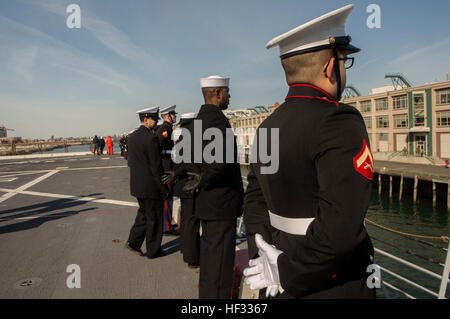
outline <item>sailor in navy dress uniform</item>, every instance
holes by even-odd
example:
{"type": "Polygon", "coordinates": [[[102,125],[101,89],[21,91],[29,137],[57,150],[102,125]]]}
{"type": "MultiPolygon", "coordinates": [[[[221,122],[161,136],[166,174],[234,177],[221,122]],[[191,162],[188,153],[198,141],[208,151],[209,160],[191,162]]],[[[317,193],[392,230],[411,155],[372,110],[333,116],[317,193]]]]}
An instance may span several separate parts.
{"type": "MultiPolygon", "coordinates": [[[[161,151],[161,160],[164,171],[169,171],[173,169],[173,163],[171,157],[172,149],[174,145],[174,141],[172,139],[173,126],[176,121],[176,105],[174,105],[160,110],[160,112],[163,122],[157,129],[157,135],[160,143],[161,151]]],[[[177,225],[172,223],[173,201],[173,192],[172,185],[169,184],[169,194],[168,198],[164,200],[163,206],[164,226],[164,232],[168,234],[178,235],[178,231],[175,229],[177,225]]]]}
{"type": "Polygon", "coordinates": [[[251,165],[244,202],[244,220],[249,244],[249,267],[243,271],[247,281],[252,289],[266,289],[266,295],[277,296],[281,298],[375,298],[375,290],[367,287],[367,266],[373,263],[373,246],[364,225],[364,219],[371,197],[373,159],[369,144],[369,140],[363,119],[356,108],[339,102],[346,80],[346,68],[352,66],[353,60],[346,55],[360,51],[350,43],[350,37],[346,36],[344,28],[345,22],[353,7],[349,5],[329,13],[296,28],[271,40],[266,47],[279,46],[287,81],[290,87],[285,101],[258,128],[257,135],[263,129],[267,129],[270,150],[271,129],[279,128],[279,170],[273,174],[265,174],[260,170],[265,166],[259,160],[251,165]]]}
{"type": "Polygon", "coordinates": [[[137,111],[141,122],[141,126],[129,135],[127,143],[130,163],[130,194],[138,199],[139,207],[135,221],[130,231],[129,238],[125,246],[136,254],[143,254],[140,248],[145,238],[148,258],[155,258],[164,254],[161,249],[162,235],[162,201],[168,194],[168,188],[161,182],[162,169],[159,148],[159,143],[156,135],[151,131],[156,125],[159,116],[159,107],[153,107],[137,111]]]}
{"type": "MultiPolygon", "coordinates": [[[[201,166],[201,177],[195,199],[195,215],[201,222],[202,235],[200,239],[200,264],[199,299],[228,299],[231,295],[235,254],[236,226],[236,218],[242,215],[243,187],[240,166],[237,157],[237,148],[235,138],[227,145],[233,145],[233,150],[229,150],[226,146],[225,139],[231,128],[229,121],[222,111],[228,107],[229,101],[229,79],[215,75],[200,79],[202,91],[205,100],[205,104],[201,106],[195,121],[201,121],[202,133],[211,128],[221,133],[224,141],[223,146],[222,159],[210,162],[203,158],[201,166]],[[228,153],[233,151],[233,155],[228,153]]],[[[203,142],[202,148],[203,152],[212,142],[203,142]]]]}
{"type": "MultiPolygon", "coordinates": [[[[195,192],[186,192],[183,189],[187,181],[191,179],[191,173],[200,173],[195,164],[190,161],[175,161],[173,171],[163,177],[163,182],[173,184],[174,196],[180,197],[181,205],[180,243],[180,250],[183,256],[183,260],[188,264],[189,268],[199,268],[200,251],[200,222],[195,216],[195,192]]],[[[187,130],[190,134],[191,140],[190,142],[192,146],[192,139],[194,136],[193,122],[197,114],[195,113],[185,113],[180,116],[179,128],[187,130]]],[[[182,142],[185,137],[182,133],[174,145],[182,142]]]]}

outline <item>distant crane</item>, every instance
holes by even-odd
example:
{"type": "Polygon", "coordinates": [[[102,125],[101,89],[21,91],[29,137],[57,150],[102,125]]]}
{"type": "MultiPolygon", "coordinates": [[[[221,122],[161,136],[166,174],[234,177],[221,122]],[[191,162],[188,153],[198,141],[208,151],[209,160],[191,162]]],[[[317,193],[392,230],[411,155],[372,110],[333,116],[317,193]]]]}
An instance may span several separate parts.
{"type": "Polygon", "coordinates": [[[343,97],[346,98],[350,98],[354,97],[361,96],[360,92],[353,86],[349,85],[347,86],[346,86],[343,93],[343,97]]]}
{"type": "Polygon", "coordinates": [[[392,82],[392,84],[395,90],[398,90],[407,88],[412,87],[411,83],[409,82],[403,74],[399,73],[390,73],[385,75],[385,78],[390,78],[392,82]]]}
{"type": "Polygon", "coordinates": [[[15,131],[14,129],[10,129],[3,126],[0,126],[0,138],[8,137],[7,136],[7,131],[15,131]]]}

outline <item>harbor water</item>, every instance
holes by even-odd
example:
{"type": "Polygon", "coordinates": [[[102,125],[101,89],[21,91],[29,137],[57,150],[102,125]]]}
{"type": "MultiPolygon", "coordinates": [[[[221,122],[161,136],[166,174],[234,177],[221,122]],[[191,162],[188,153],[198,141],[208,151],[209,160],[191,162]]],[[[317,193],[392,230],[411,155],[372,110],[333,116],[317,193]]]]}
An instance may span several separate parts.
{"type": "MultiPolygon", "coordinates": [[[[68,147],[68,152],[89,152],[91,147],[91,144],[87,145],[76,145],[68,147]]],[[[59,148],[46,152],[42,152],[42,154],[48,154],[65,153],[64,148],[59,148]]],[[[114,143],[113,148],[114,153],[120,153],[120,148],[118,144],[119,143],[114,143]]],[[[107,150],[107,149],[106,145],[104,149],[104,154],[106,154],[107,150]]]]}
{"type": "MultiPolygon", "coordinates": [[[[446,203],[437,201],[437,208],[433,208],[432,201],[428,199],[419,199],[418,203],[414,206],[412,196],[404,195],[401,201],[396,198],[390,198],[386,191],[379,196],[377,190],[373,189],[371,201],[366,217],[370,221],[387,228],[400,232],[413,235],[436,237],[446,236],[450,237],[449,215],[446,203]]],[[[433,239],[411,236],[407,236],[383,229],[366,222],[366,227],[375,247],[440,275],[442,274],[446,256],[447,243],[440,239],[433,239]],[[422,242],[434,245],[430,246],[422,242]]],[[[420,285],[435,292],[439,291],[440,280],[408,267],[380,254],[375,253],[375,263],[420,285]]],[[[435,298],[430,294],[406,284],[393,276],[382,272],[382,279],[417,298],[435,298]]],[[[390,298],[406,298],[403,294],[387,289],[390,298]]],[[[450,295],[447,288],[447,298],[450,295]]],[[[379,294],[384,295],[382,290],[379,294]]]]}

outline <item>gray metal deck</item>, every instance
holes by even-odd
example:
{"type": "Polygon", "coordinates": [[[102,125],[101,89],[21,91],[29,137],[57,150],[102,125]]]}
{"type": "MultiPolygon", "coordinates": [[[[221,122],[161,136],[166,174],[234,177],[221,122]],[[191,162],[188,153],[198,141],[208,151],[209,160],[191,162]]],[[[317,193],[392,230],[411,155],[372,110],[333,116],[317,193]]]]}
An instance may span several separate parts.
{"type": "MultiPolygon", "coordinates": [[[[183,261],[179,249],[179,237],[163,236],[163,248],[170,250],[170,255],[151,260],[133,254],[123,247],[137,212],[137,202],[129,193],[129,172],[124,159],[116,155],[97,157],[89,155],[59,158],[42,158],[7,160],[0,160],[0,298],[164,298],[193,299],[198,298],[198,282],[199,270],[190,270],[183,261]],[[81,271],[81,288],[67,288],[66,280],[71,274],[66,271],[70,264],[79,264],[81,271]],[[19,285],[27,279],[33,279],[32,286],[19,285]],[[44,176],[48,177],[36,183],[37,179],[44,176]]],[[[145,243],[142,248],[145,253],[145,243]]]]}

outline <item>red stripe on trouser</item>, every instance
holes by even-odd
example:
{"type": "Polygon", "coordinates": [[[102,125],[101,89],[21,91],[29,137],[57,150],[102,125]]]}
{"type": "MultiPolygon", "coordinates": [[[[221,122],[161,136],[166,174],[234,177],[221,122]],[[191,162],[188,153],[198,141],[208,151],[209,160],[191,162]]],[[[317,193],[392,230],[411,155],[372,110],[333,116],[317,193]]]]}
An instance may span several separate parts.
{"type": "Polygon", "coordinates": [[[168,201],[167,199],[163,202],[165,202],[165,216],[166,226],[166,230],[170,230],[168,222],[167,214],[168,212],[168,201]]]}

